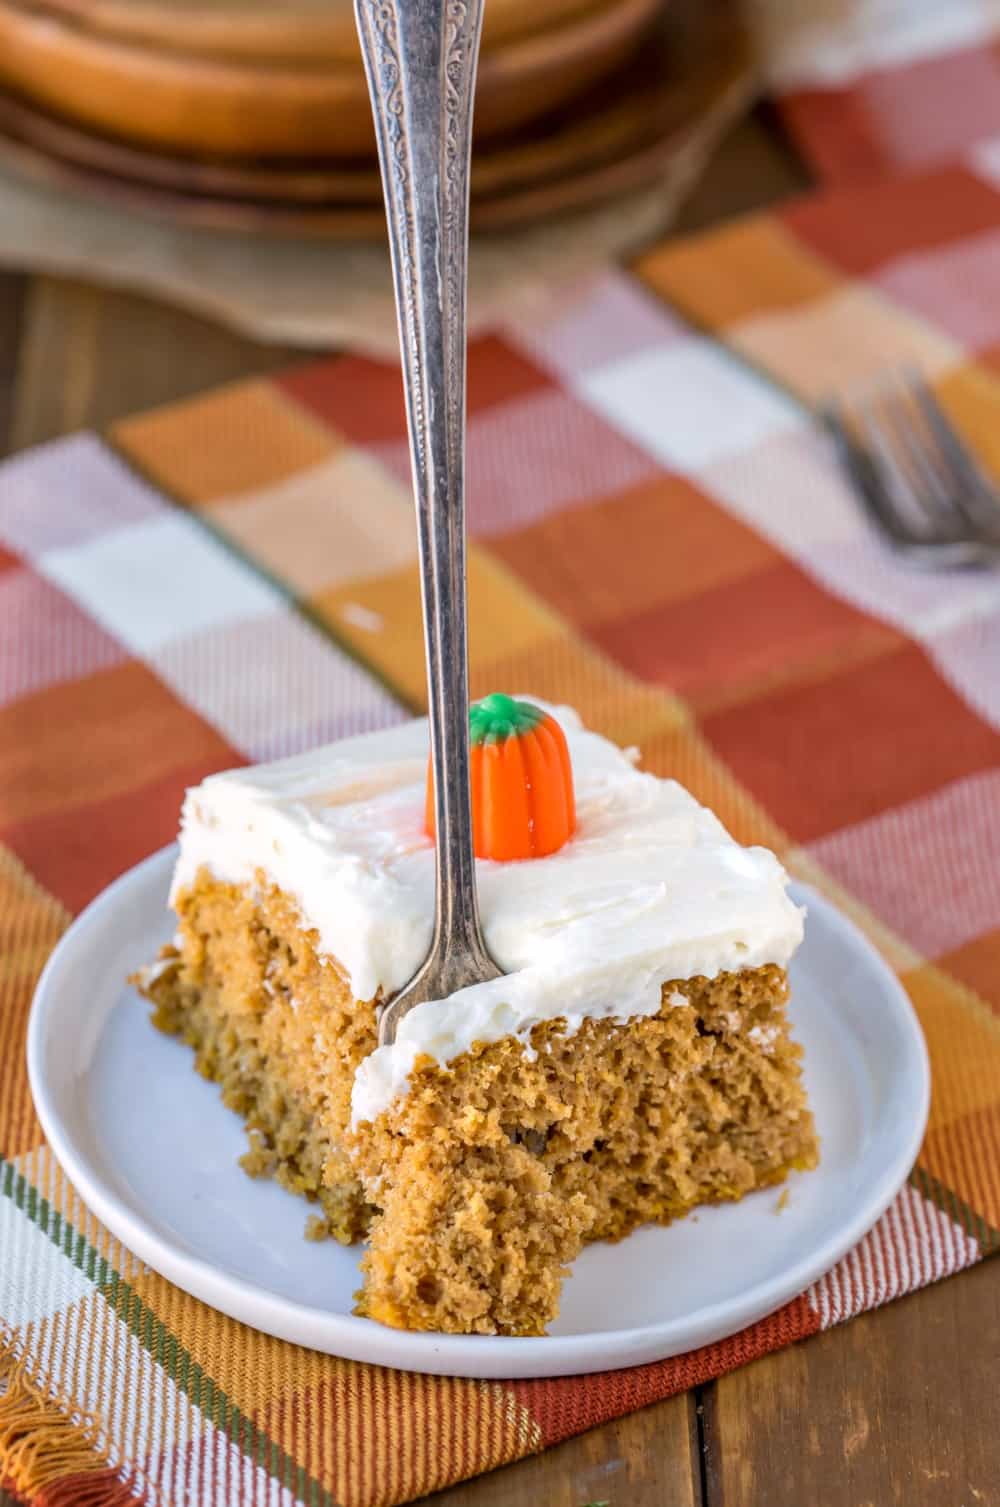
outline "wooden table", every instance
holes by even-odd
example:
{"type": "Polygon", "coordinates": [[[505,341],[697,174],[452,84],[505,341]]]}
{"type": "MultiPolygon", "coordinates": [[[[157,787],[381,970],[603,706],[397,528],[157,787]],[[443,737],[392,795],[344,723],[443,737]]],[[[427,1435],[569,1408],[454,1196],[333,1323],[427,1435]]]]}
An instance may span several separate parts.
{"type": "MultiPolygon", "coordinates": [[[[438,1507],[840,1507],[1000,1507],[1000,1420],[996,1397],[1000,1351],[1000,1260],[755,1363],[716,1383],[601,1427],[544,1454],[428,1499],[438,1507]]],[[[100,427],[119,417],[236,378],[277,368],[303,355],[295,349],[259,346],[190,315],[138,297],[54,279],[0,273],[0,449],[15,450],[84,426],[100,427]]],[[[734,131],[682,216],[681,228],[692,229],[769,202],[807,184],[807,177],[761,112],[734,131]]]]}

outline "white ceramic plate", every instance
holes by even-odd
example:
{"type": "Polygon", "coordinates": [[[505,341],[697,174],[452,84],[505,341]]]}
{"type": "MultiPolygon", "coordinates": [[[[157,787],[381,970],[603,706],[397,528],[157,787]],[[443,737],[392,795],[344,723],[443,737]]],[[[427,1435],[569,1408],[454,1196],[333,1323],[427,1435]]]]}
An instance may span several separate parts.
{"type": "Polygon", "coordinates": [[[893,974],[857,930],[817,894],[798,892],[809,908],[805,941],[792,966],[792,1019],[805,1051],[805,1075],[822,1142],[820,1169],[790,1178],[787,1201],[778,1213],[779,1189],[764,1190],[737,1203],[704,1209],[668,1228],[642,1228],[620,1245],[592,1245],[580,1256],[564,1289],[561,1315],[546,1337],[522,1339],[403,1333],[351,1315],[359,1251],[302,1239],[307,1206],[272,1183],[252,1181],[236,1165],[245,1145],[240,1119],[222,1106],[217,1088],[193,1073],[190,1050],[150,1027],[147,1007],[125,983],[126,975],[153,956],[174,929],[165,903],[175,850],[166,849],[121,877],[80,916],[57,947],[39,984],[30,1019],[28,1054],[31,1084],[42,1125],[58,1160],[94,1213],[137,1255],[175,1283],[211,1305],[266,1332],[340,1356],[428,1372],[475,1377],[517,1377],[568,1374],[650,1362],[720,1339],[773,1311],[830,1268],[882,1213],[911,1169],[923,1134],[930,1094],[926,1048],[909,1002],[893,974]]]}

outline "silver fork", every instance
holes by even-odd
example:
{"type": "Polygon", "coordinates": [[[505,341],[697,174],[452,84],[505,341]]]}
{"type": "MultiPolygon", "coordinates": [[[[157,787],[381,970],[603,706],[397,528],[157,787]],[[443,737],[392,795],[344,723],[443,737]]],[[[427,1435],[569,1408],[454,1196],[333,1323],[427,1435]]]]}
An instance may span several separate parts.
{"type": "Polygon", "coordinates": [[[923,379],[911,372],[887,377],[848,405],[832,399],[820,408],[819,415],[835,443],[840,460],[868,517],[887,541],[911,564],[930,569],[1000,564],[1000,497],[923,379]]]}
{"type": "Polygon", "coordinates": [[[417,1005],[502,974],[486,947],[478,907],[471,812],[466,604],[466,556],[464,495],[467,255],[472,106],[484,0],[355,0],[355,10],[375,121],[387,214],[399,327],[417,516],[429,695],[429,725],[436,811],[436,888],[434,928],[430,951],[415,975],[380,1012],[379,1044],[392,1044],[402,1018],[417,1005]]]}

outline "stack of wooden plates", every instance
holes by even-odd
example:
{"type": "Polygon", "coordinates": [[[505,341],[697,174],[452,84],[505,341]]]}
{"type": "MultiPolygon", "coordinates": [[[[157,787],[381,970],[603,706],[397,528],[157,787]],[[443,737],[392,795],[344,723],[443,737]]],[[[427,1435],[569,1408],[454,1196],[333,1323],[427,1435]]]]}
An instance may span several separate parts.
{"type": "MultiPolygon", "coordinates": [[[[188,0],[2,0],[0,7],[0,77],[36,103],[90,127],[138,143],[179,153],[224,153],[243,157],[364,156],[374,151],[373,131],[350,0],[295,0],[280,6],[261,0],[188,0]]],[[[477,96],[477,126],[484,137],[517,128],[576,94],[632,53],[658,8],[656,0],[489,0],[477,96]]]]}
{"type": "MultiPolygon", "coordinates": [[[[370,110],[349,0],[212,0],[0,0],[0,160],[37,179],[117,199],[135,208],[199,224],[259,231],[340,237],[379,235],[383,222],[370,110]]],[[[749,51],[736,0],[488,0],[476,100],[476,146],[472,192],[474,229],[512,226],[562,208],[584,205],[646,183],[683,145],[686,133],[727,90],[738,88],[750,73],[749,51]]]]}

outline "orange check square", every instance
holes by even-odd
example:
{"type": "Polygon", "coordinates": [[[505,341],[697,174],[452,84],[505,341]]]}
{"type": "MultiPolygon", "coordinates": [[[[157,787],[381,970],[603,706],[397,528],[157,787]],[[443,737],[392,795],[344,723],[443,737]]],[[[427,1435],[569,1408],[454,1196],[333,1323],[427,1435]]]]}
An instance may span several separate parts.
{"type": "Polygon", "coordinates": [[[939,676],[922,649],[909,644],[859,664],[757,697],[751,705],[736,705],[705,717],[702,728],[714,748],[775,819],[797,840],[809,841],[927,793],[953,780],[1000,763],[1000,735],[979,718],[939,676]]]}
{"type": "Polygon", "coordinates": [[[946,1125],[930,1127],[921,1151],[920,1164],[953,1191],[994,1229],[1000,1228],[1000,1167],[995,1150],[1000,1142],[1000,1102],[980,1106],[946,1125]]]}
{"type": "Polygon", "coordinates": [[[762,537],[715,505],[694,483],[678,475],[664,473],[606,499],[553,513],[522,529],[490,539],[489,548],[569,622],[585,627],[608,623],[668,601],[686,599],[702,591],[751,574],[781,558],[762,537]]]}
{"type": "Polygon", "coordinates": [[[216,771],[245,762],[229,750],[223,757],[206,752],[198,762],[175,766],[153,780],[119,789],[107,797],[48,810],[6,827],[0,835],[30,871],[69,910],[77,912],[117,876],[175,838],[184,791],[216,771]]]}
{"type": "Polygon", "coordinates": [[[1000,214],[1000,196],[987,182],[962,166],[947,166],[917,175],[885,178],[795,201],[780,214],[783,222],[801,241],[848,274],[860,277],[892,259],[995,228],[1000,214]]]}
{"type": "Polygon", "coordinates": [[[155,782],[177,767],[221,768],[243,761],[204,720],[184,705],[145,666],[132,661],[79,679],[54,685],[0,709],[0,833],[50,812],[66,814],[77,805],[107,800],[133,790],[139,782],[155,782]]]}
{"type": "Polygon", "coordinates": [[[611,656],[641,678],[670,687],[700,709],[748,698],[780,685],[834,669],[903,643],[901,636],[821,588],[791,562],[776,556],[755,571],[687,597],[681,597],[591,628],[592,637],[611,656]]]}
{"type": "Polygon", "coordinates": [[[704,234],[671,240],[639,258],[634,269],[644,281],[698,324],[720,332],[747,317],[787,309],[825,298],[842,284],[841,275],[794,236],[774,216],[763,214],[742,219],[704,234]]]}
{"type": "Polygon", "coordinates": [[[115,442],[156,483],[187,504],[201,506],[222,498],[241,496],[275,484],[323,462],[343,443],[341,439],[294,403],[275,384],[263,379],[235,384],[119,422],[111,429],[115,442]]]}
{"type": "Polygon", "coordinates": [[[876,172],[884,172],[887,165],[872,136],[872,121],[865,104],[863,92],[849,89],[804,88],[787,94],[779,103],[778,108],[791,136],[805,146],[809,157],[825,179],[842,182],[857,181],[876,172]]]}
{"type": "Polygon", "coordinates": [[[493,659],[486,657],[471,670],[472,694],[479,697],[499,688],[574,708],[590,730],[600,733],[623,748],[637,745],[643,750],[657,734],[685,723],[687,711],[666,692],[633,679],[578,636],[568,632],[555,634],[518,647],[496,645],[493,659]]]}
{"type": "Polygon", "coordinates": [[[991,931],[941,956],[938,961],[939,967],[959,980],[975,993],[1000,1016],[1000,928],[991,931]]]}

